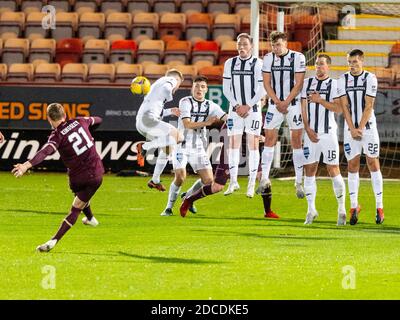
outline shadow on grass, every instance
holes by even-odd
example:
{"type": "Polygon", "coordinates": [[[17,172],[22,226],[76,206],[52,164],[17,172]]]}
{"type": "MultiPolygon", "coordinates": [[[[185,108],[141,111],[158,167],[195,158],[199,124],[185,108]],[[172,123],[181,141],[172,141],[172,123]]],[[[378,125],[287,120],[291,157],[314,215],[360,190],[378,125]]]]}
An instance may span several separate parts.
{"type": "MultiPolygon", "coordinates": [[[[11,208],[13,209],[0,209],[0,212],[12,212],[31,213],[41,214],[52,215],[59,215],[66,216],[68,215],[68,211],[62,212],[49,211],[39,210],[35,210],[21,209],[17,209],[11,208]]],[[[96,216],[110,216],[112,215],[108,214],[96,213],[96,216]]],[[[67,208],[65,209],[67,210],[67,208]]]]}
{"type": "Polygon", "coordinates": [[[214,231],[210,230],[192,229],[192,231],[196,232],[200,232],[213,233],[217,235],[225,235],[240,236],[256,238],[274,239],[285,240],[325,240],[335,240],[339,238],[335,237],[318,237],[298,236],[289,234],[273,235],[267,235],[252,233],[241,232],[227,231],[214,231]]]}
{"type": "Polygon", "coordinates": [[[119,251],[118,254],[124,256],[133,258],[138,259],[147,260],[156,263],[171,263],[192,264],[220,264],[227,263],[223,261],[207,260],[195,259],[175,258],[171,257],[149,256],[145,256],[119,251]]]}

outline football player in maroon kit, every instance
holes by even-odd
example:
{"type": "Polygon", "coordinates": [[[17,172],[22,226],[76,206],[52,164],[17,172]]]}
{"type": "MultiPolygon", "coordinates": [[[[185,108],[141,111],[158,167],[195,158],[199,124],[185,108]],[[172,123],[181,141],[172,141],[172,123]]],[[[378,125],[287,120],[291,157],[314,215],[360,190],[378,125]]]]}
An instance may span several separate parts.
{"type": "Polygon", "coordinates": [[[23,176],[28,169],[41,163],[48,156],[58,151],[63,162],[68,169],[69,183],[71,190],[75,195],[70,212],[63,221],[55,236],[45,243],[37,247],[37,250],[41,252],[47,252],[51,250],[71,227],[75,224],[81,211],[86,215],[81,221],[86,225],[97,226],[98,222],[91,211],[90,204],[90,200],[101,185],[104,169],[101,159],[96,150],[93,138],[88,127],[102,123],[101,117],[84,117],[67,120],[63,105],[56,103],[52,103],[47,108],[47,118],[53,130],[50,135],[47,142],[36,154],[33,158],[25,162],[14,165],[12,172],[17,178],[23,176]]]}

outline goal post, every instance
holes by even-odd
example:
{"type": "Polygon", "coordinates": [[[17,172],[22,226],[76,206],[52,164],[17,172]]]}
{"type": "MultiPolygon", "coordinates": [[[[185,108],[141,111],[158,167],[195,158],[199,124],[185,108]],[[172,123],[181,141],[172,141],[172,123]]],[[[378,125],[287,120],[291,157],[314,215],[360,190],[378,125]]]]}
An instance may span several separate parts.
{"type": "MultiPolygon", "coordinates": [[[[400,1],[379,0],[371,2],[363,0],[346,1],[342,0],[330,1],[326,0],[314,1],[294,0],[287,2],[275,0],[251,0],[251,18],[250,33],[254,40],[253,54],[261,58],[271,50],[268,36],[274,30],[288,32],[289,36],[290,49],[303,52],[306,57],[307,70],[306,77],[314,76],[314,63],[318,53],[323,52],[328,54],[332,57],[331,77],[336,78],[348,71],[346,58],[346,54],[349,50],[359,48],[365,52],[365,69],[376,74],[378,78],[378,93],[375,103],[375,110],[381,143],[380,160],[383,174],[385,178],[391,177],[400,178],[400,125],[400,118],[400,1]],[[397,55],[392,53],[392,48],[397,42],[399,47],[397,55]]],[[[271,172],[272,176],[288,176],[294,174],[288,128],[286,124],[280,131],[278,148],[279,156],[275,158],[274,168],[271,172]]],[[[344,117],[338,116],[339,140],[341,147],[340,165],[346,170],[347,164],[342,147],[344,117]]],[[[367,168],[363,166],[360,175],[369,176],[367,168]]],[[[320,170],[324,170],[324,166],[320,166],[320,170]]]]}

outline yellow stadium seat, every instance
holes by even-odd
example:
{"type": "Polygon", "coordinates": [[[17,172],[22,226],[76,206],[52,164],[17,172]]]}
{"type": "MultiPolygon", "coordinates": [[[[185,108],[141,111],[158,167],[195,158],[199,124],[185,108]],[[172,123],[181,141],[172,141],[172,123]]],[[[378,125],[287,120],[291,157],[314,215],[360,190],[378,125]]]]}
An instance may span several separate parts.
{"type": "Polygon", "coordinates": [[[168,66],[167,65],[155,64],[148,64],[150,65],[145,65],[143,71],[143,75],[146,77],[152,82],[156,81],[156,80],[165,75],[166,71],[168,70],[168,66]]]}
{"type": "Polygon", "coordinates": [[[76,63],[68,63],[63,67],[61,77],[62,82],[71,83],[79,83],[86,82],[87,80],[88,68],[86,64],[76,63]]]}
{"type": "Polygon", "coordinates": [[[0,36],[3,40],[15,38],[18,38],[21,34],[25,24],[25,14],[22,12],[3,12],[0,17],[0,36]]]}
{"type": "Polygon", "coordinates": [[[114,40],[119,40],[128,39],[130,34],[132,21],[132,15],[129,13],[120,13],[114,12],[107,15],[105,27],[104,38],[110,40],[111,42],[114,40]]]}
{"type": "Polygon", "coordinates": [[[88,81],[88,82],[95,83],[110,83],[114,82],[115,74],[115,66],[112,64],[92,64],[89,66],[88,81]]]}
{"type": "Polygon", "coordinates": [[[87,64],[96,63],[106,63],[109,56],[110,48],[110,43],[108,40],[96,39],[89,39],[85,44],[83,53],[82,62],[87,64]]]}
{"type": "Polygon", "coordinates": [[[33,64],[35,60],[43,60],[49,63],[53,61],[55,54],[56,45],[56,41],[53,39],[39,39],[32,40],[29,52],[29,62],[33,64]]]}
{"type": "Polygon", "coordinates": [[[49,63],[43,63],[35,67],[34,80],[36,82],[58,82],[60,79],[61,69],[59,64],[55,63],[47,64],[49,63]]]}
{"type": "Polygon", "coordinates": [[[84,43],[90,39],[99,39],[102,37],[102,33],[104,29],[105,21],[105,17],[104,13],[97,13],[87,12],[80,15],[79,26],[78,36],[84,43]]]}
{"type": "Polygon", "coordinates": [[[152,61],[155,63],[160,63],[162,60],[164,53],[164,42],[161,40],[143,40],[143,41],[139,43],[137,54],[137,63],[141,63],[144,61],[152,61]]]}
{"type": "Polygon", "coordinates": [[[15,63],[16,64],[11,64],[8,68],[8,72],[6,78],[8,82],[28,82],[32,81],[33,78],[34,68],[33,64],[15,63]]]}
{"type": "Polygon", "coordinates": [[[123,83],[130,84],[132,80],[133,79],[137,76],[141,76],[143,73],[143,69],[142,65],[138,64],[132,64],[120,63],[116,68],[115,83],[123,83]]]}
{"type": "Polygon", "coordinates": [[[27,39],[9,39],[5,41],[2,56],[2,62],[7,64],[9,65],[15,63],[23,63],[28,55],[29,51],[29,40],[27,39]]]}

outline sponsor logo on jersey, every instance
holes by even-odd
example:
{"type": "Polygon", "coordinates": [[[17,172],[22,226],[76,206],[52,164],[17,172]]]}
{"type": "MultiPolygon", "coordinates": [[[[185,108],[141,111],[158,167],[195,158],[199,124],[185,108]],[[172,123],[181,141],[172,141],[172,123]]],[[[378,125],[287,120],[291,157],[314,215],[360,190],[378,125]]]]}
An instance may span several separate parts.
{"type": "Polygon", "coordinates": [[[183,159],[183,153],[176,153],[176,158],[178,162],[181,162],[183,159]]]}
{"type": "Polygon", "coordinates": [[[233,119],[229,118],[228,120],[227,118],[227,126],[230,131],[233,127],[233,119]]]}

